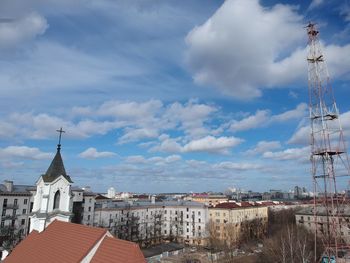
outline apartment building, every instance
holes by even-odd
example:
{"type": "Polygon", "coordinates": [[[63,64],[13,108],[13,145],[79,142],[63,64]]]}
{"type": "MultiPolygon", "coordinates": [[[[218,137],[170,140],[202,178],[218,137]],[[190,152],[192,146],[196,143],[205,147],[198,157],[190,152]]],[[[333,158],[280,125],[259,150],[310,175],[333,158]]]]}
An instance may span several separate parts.
{"type": "Polygon", "coordinates": [[[20,240],[27,234],[29,226],[29,219],[28,217],[30,213],[32,208],[33,202],[32,194],[35,189],[33,186],[23,185],[14,185],[12,181],[4,181],[4,183],[0,185],[0,247],[3,240],[7,240],[9,235],[18,235],[20,240]]]}
{"type": "Polygon", "coordinates": [[[265,231],[267,225],[268,217],[268,207],[262,204],[257,203],[253,202],[252,203],[248,202],[227,202],[225,203],[221,203],[215,206],[209,208],[209,222],[208,231],[212,235],[221,240],[226,240],[229,242],[238,242],[242,230],[242,226],[244,222],[253,222],[257,223],[257,230],[261,231],[265,231]]]}
{"type": "Polygon", "coordinates": [[[190,244],[203,245],[206,237],[206,224],[208,221],[208,209],[204,204],[188,201],[169,201],[157,202],[153,199],[152,201],[120,202],[121,201],[106,200],[96,203],[94,218],[94,225],[108,228],[112,233],[121,238],[137,242],[146,246],[151,244],[158,243],[165,239],[190,244]]]}
{"type": "MultiPolygon", "coordinates": [[[[327,223],[326,208],[324,207],[317,207],[317,217],[314,217],[314,207],[309,204],[309,207],[305,207],[296,212],[296,224],[304,227],[314,233],[317,226],[317,232],[321,234],[328,231],[327,227],[327,223]]],[[[337,222],[339,222],[337,231],[339,236],[341,237],[346,244],[350,243],[350,204],[345,204],[340,210],[340,214],[338,218],[337,222]]]]}

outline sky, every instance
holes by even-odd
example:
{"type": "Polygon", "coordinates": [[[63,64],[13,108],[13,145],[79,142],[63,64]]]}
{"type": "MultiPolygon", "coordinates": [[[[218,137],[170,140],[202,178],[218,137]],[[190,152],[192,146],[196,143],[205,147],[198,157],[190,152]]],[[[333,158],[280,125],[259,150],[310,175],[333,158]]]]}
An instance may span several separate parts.
{"type": "MultiPolygon", "coordinates": [[[[95,191],[105,192],[110,186],[124,192],[184,192],[223,191],[229,187],[262,191],[273,189],[289,190],[298,185],[311,189],[307,73],[307,38],[305,26],[310,20],[318,23],[320,38],[341,118],[345,138],[350,138],[349,74],[350,70],[350,1],[301,0],[297,1],[253,0],[194,0],[186,1],[156,0],[75,0],[1,0],[0,8],[0,180],[12,180],[17,184],[34,184],[41,174],[45,173],[55,153],[58,139],[57,129],[64,128],[61,151],[66,170],[78,187],[90,186],[95,191]]],[[[346,188],[348,183],[343,179],[339,188],[346,188]]]]}

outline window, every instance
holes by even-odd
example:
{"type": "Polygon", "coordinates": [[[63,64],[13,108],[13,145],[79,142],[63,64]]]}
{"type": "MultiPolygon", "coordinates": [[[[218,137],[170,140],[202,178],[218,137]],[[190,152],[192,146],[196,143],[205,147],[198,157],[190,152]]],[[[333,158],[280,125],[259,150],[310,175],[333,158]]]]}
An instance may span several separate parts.
{"type": "Polygon", "coordinates": [[[3,209],[2,214],[2,216],[5,216],[6,215],[6,211],[7,210],[3,209]]]}
{"type": "Polygon", "coordinates": [[[0,226],[2,229],[4,226],[4,221],[2,219],[0,226]]]}
{"type": "Polygon", "coordinates": [[[198,230],[201,230],[201,226],[198,226],[198,230]]]}
{"type": "Polygon", "coordinates": [[[23,209],[22,212],[22,214],[26,214],[26,209],[23,209]]]}
{"type": "Polygon", "coordinates": [[[89,206],[88,211],[91,212],[91,207],[90,208],[89,206]]]}
{"type": "Polygon", "coordinates": [[[23,205],[24,203],[26,205],[28,201],[28,199],[24,199],[23,205]]]}
{"type": "Polygon", "coordinates": [[[189,215],[187,213],[186,218],[189,218],[189,215]]]}
{"type": "Polygon", "coordinates": [[[8,199],[5,198],[3,202],[3,207],[7,207],[7,203],[8,199]]]}
{"type": "Polygon", "coordinates": [[[189,208],[186,208],[187,213],[189,210],[189,208]]]}
{"type": "Polygon", "coordinates": [[[18,201],[18,199],[14,199],[14,205],[17,205],[18,201]]]}
{"type": "Polygon", "coordinates": [[[54,204],[53,209],[59,209],[60,196],[60,192],[61,191],[57,190],[54,196],[54,204]]]}
{"type": "Polygon", "coordinates": [[[88,215],[88,221],[90,221],[90,215],[88,215]]]}
{"type": "Polygon", "coordinates": [[[25,219],[22,219],[21,221],[21,225],[25,225],[25,219]]]}
{"type": "Polygon", "coordinates": [[[198,216],[202,215],[201,214],[200,210],[199,212],[198,210],[198,216]]]}
{"type": "Polygon", "coordinates": [[[189,232],[189,228],[187,228],[187,234],[189,232]]]}
{"type": "Polygon", "coordinates": [[[201,219],[199,217],[198,222],[201,223],[201,219]]]}

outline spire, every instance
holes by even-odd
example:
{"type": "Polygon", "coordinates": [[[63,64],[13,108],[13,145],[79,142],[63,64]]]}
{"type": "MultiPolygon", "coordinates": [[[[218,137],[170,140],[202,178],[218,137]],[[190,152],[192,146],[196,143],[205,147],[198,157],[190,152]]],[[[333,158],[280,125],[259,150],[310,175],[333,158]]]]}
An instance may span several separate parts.
{"type": "Polygon", "coordinates": [[[57,147],[57,152],[45,174],[42,176],[44,181],[47,182],[51,182],[53,181],[61,175],[65,177],[68,181],[72,183],[72,181],[69,175],[67,175],[63,162],[60,151],[61,149],[61,137],[64,132],[62,128],[59,128],[61,129],[56,131],[59,132],[59,139],[57,147]]]}

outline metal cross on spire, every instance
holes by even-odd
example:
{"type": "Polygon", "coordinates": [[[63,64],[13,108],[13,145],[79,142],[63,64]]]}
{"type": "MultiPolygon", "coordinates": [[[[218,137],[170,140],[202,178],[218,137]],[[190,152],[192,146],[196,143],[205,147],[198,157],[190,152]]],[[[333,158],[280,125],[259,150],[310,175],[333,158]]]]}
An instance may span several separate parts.
{"type": "Polygon", "coordinates": [[[57,147],[58,145],[57,150],[59,151],[61,147],[61,141],[62,133],[66,133],[65,132],[62,128],[62,127],[58,130],[55,131],[59,132],[59,139],[58,143],[57,147]]]}

